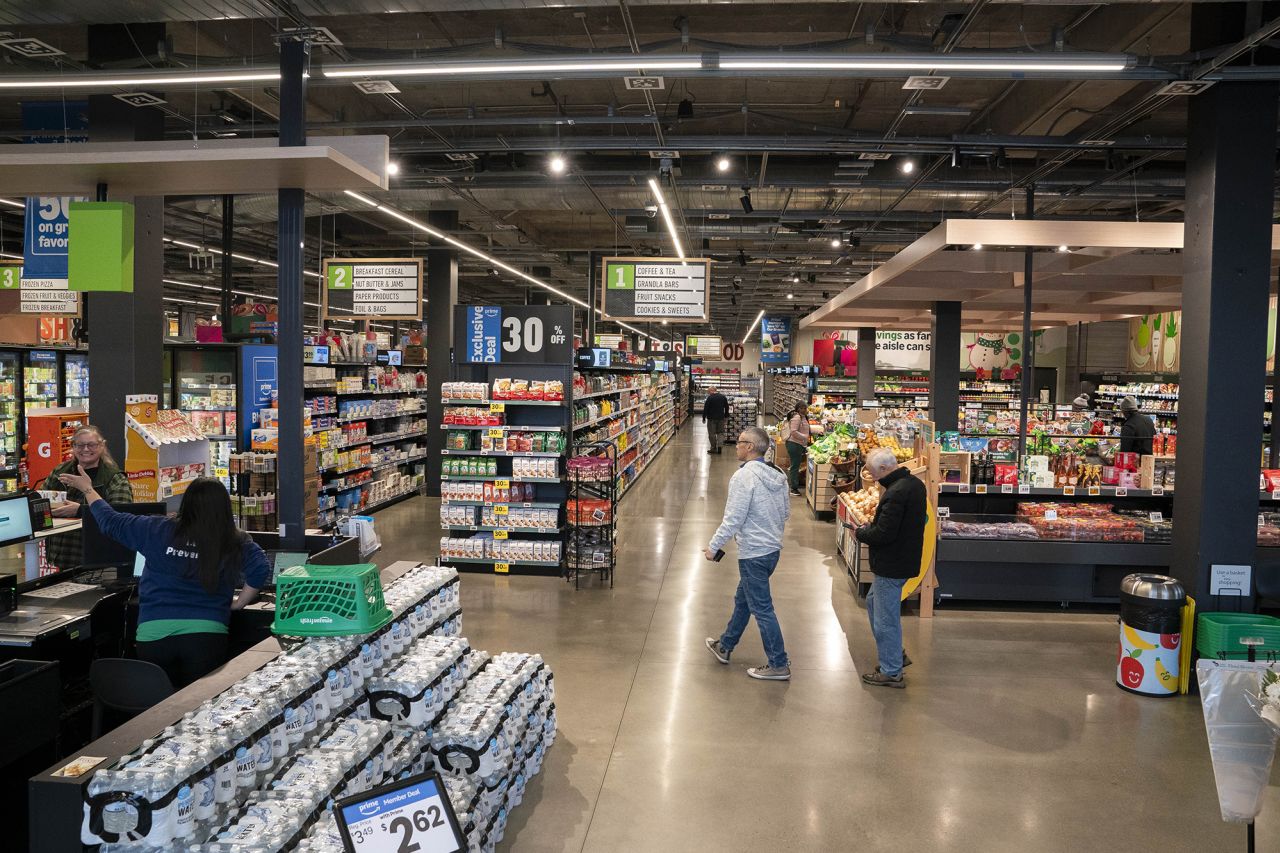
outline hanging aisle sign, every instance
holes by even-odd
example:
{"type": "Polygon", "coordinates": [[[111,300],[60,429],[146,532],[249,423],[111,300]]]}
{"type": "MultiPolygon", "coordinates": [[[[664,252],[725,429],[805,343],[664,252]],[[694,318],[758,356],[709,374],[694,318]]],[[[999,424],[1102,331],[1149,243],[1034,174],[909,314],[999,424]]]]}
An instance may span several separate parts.
{"type": "Polygon", "coordinates": [[[420,320],[422,315],[423,261],[417,258],[350,259],[324,259],[322,273],[325,286],[322,291],[322,318],[328,320],[353,319],[420,320]]]}
{"type": "Polygon", "coordinates": [[[721,359],[722,354],[722,338],[718,336],[686,336],[685,353],[691,356],[713,360],[721,359]]]}
{"type": "Polygon", "coordinates": [[[568,306],[455,306],[454,319],[455,363],[538,363],[567,365],[571,363],[573,312],[568,306]]]}
{"type": "Polygon", "coordinates": [[[71,202],[84,200],[79,196],[27,197],[24,224],[24,258],[20,286],[20,312],[53,315],[79,315],[79,300],[77,294],[68,289],[68,252],[70,243],[69,210],[71,202]]]}
{"type": "Polygon", "coordinates": [[[709,319],[709,300],[710,260],[702,259],[616,257],[602,259],[601,309],[611,319],[643,321],[659,319],[689,322],[701,322],[709,319]]]}
{"type": "Polygon", "coordinates": [[[789,364],[791,359],[790,350],[791,326],[791,318],[787,316],[764,316],[761,320],[761,362],[789,364]]]}

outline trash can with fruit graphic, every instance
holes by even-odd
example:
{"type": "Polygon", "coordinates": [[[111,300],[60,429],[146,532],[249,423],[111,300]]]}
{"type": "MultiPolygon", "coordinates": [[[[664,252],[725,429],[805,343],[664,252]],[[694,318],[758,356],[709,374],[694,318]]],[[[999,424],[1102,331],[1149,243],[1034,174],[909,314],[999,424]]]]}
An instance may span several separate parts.
{"type": "Polygon", "coordinates": [[[1121,583],[1121,605],[1116,682],[1122,689],[1142,695],[1164,697],[1177,695],[1180,675],[1181,612],[1186,600],[1184,589],[1176,579],[1162,575],[1139,573],[1126,576],[1121,583]]]}

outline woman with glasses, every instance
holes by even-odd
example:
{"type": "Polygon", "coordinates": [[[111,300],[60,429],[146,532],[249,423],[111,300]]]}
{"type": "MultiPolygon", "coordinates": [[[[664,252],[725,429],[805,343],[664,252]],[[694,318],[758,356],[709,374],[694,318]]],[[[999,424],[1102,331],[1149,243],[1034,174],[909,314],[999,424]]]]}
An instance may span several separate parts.
{"type": "MultiPolygon", "coordinates": [[[[54,469],[44,482],[42,489],[53,491],[66,491],[68,500],[53,507],[52,514],[59,518],[80,518],[87,502],[84,493],[78,489],[64,485],[60,478],[65,474],[75,474],[78,468],[82,468],[91,481],[95,490],[110,504],[130,503],[133,498],[131,487],[126,477],[108,451],[104,437],[98,427],[84,424],[75,432],[72,439],[72,457],[54,469]]],[[[76,531],[50,537],[46,540],[48,562],[62,570],[74,568],[82,563],[81,533],[76,531]]]]}

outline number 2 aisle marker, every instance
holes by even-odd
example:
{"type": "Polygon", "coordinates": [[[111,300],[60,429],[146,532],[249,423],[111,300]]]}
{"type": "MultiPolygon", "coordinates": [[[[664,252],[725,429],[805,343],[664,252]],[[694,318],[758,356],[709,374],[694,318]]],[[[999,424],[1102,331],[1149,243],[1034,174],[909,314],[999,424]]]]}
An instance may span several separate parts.
{"type": "Polygon", "coordinates": [[[323,277],[325,281],[323,307],[325,319],[349,319],[353,317],[375,317],[393,320],[421,320],[422,292],[422,260],[413,258],[361,259],[325,259],[323,277]]]}

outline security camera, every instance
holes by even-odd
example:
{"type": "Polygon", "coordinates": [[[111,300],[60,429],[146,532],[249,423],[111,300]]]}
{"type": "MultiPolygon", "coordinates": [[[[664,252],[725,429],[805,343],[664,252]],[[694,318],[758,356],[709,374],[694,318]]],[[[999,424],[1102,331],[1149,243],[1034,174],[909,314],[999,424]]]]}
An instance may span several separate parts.
{"type": "Polygon", "coordinates": [[[650,218],[656,218],[658,214],[658,206],[653,204],[649,204],[645,206],[646,215],[650,218]]]}

